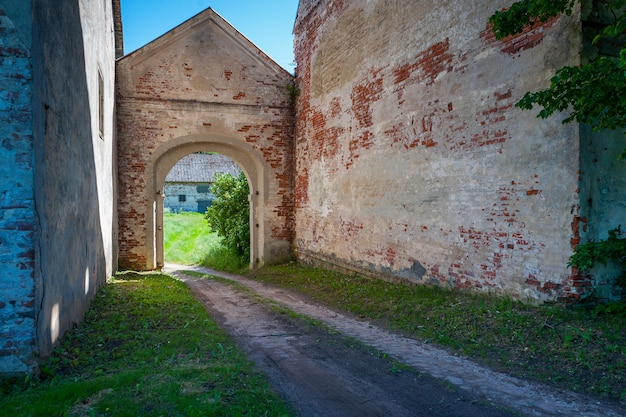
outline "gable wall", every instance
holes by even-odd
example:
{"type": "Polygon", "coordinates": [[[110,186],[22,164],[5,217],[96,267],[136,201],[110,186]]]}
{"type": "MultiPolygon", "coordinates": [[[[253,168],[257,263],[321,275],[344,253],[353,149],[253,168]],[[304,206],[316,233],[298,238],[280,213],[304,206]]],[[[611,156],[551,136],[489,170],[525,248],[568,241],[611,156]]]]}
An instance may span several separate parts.
{"type": "Polygon", "coordinates": [[[207,10],[140,50],[118,61],[117,70],[118,77],[119,185],[120,264],[127,268],[150,269],[158,266],[158,238],[153,239],[162,206],[162,190],[156,188],[179,158],[191,152],[212,151],[222,153],[237,162],[248,175],[254,198],[261,210],[252,214],[252,224],[261,241],[268,243],[253,262],[262,262],[290,256],[293,231],[293,208],[292,189],[293,167],[293,106],[286,86],[292,83],[292,76],[278,66],[212,11],[207,10]]]}
{"type": "Polygon", "coordinates": [[[511,2],[501,1],[458,2],[452,1],[371,0],[366,2],[301,0],[295,29],[295,48],[300,96],[297,103],[295,199],[296,203],[296,252],[302,261],[322,261],[379,276],[461,288],[471,288],[538,300],[578,296],[581,284],[565,265],[576,241],[578,210],[578,126],[561,124],[560,116],[542,120],[513,106],[525,91],[547,86],[555,68],[579,62],[580,28],[575,16],[559,18],[505,42],[495,41],[488,24],[488,16],[511,2]]]}

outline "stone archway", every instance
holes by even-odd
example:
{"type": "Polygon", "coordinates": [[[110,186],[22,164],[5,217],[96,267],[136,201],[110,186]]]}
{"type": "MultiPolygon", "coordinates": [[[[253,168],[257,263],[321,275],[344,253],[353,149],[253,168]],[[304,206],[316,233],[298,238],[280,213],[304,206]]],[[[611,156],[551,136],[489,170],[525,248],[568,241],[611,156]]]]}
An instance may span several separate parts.
{"type": "Polygon", "coordinates": [[[162,146],[154,153],[154,162],[147,174],[152,179],[151,186],[146,190],[148,195],[152,194],[154,198],[152,215],[148,217],[147,228],[153,231],[152,236],[147,240],[153,242],[153,246],[147,249],[153,252],[155,266],[159,269],[163,266],[164,261],[163,246],[163,191],[166,176],[173,166],[183,157],[191,153],[201,151],[217,152],[228,157],[237,163],[244,172],[248,181],[250,192],[249,198],[250,206],[250,268],[262,264],[265,259],[271,258],[271,254],[265,252],[265,243],[272,238],[265,235],[265,204],[267,200],[267,191],[268,185],[265,161],[250,146],[227,137],[194,135],[178,138],[162,146]]]}
{"type": "Polygon", "coordinates": [[[294,225],[293,178],[294,115],[293,100],[287,87],[293,84],[293,77],[264,54],[210,8],[146,46],[117,61],[117,90],[119,267],[140,270],[159,268],[163,263],[162,240],[162,190],[167,173],[181,157],[196,151],[214,151],[224,154],[238,163],[246,174],[251,188],[251,266],[280,261],[291,257],[294,225]]]}

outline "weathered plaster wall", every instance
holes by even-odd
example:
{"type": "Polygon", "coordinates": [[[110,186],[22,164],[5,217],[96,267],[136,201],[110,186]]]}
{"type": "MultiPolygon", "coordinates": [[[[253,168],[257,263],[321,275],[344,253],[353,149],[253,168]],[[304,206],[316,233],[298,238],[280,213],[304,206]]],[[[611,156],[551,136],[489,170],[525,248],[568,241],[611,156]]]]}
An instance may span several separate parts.
{"type": "Polygon", "coordinates": [[[373,274],[441,285],[485,290],[538,300],[579,295],[581,284],[566,266],[576,236],[573,224],[578,217],[579,126],[562,124],[560,116],[542,120],[513,106],[525,91],[547,86],[555,68],[578,62],[581,40],[577,16],[559,18],[506,41],[494,40],[487,19],[496,10],[509,5],[510,1],[449,1],[373,0],[358,2],[335,0],[301,0],[294,31],[298,86],[302,90],[297,103],[296,151],[296,250],[300,259],[325,261],[373,274]]]}
{"type": "Polygon", "coordinates": [[[35,319],[36,314],[34,264],[35,253],[34,232],[35,228],[32,116],[32,34],[30,2],[15,2],[0,0],[0,266],[2,270],[0,281],[0,375],[25,372],[34,366],[34,354],[36,350],[35,319]]]}
{"type": "Polygon", "coordinates": [[[162,261],[161,234],[162,188],[166,173],[180,158],[191,152],[212,151],[221,153],[237,162],[246,173],[251,189],[252,211],[251,215],[253,264],[290,256],[293,231],[293,156],[293,107],[286,86],[292,83],[292,76],[272,61],[214,12],[209,9],[141,49],[118,61],[117,70],[118,77],[119,185],[120,265],[125,268],[148,269],[159,267],[162,261]]]}
{"type": "Polygon", "coordinates": [[[35,164],[35,192],[38,220],[38,242],[36,246],[37,315],[39,355],[45,356],[64,332],[80,321],[96,291],[114,271],[116,266],[116,244],[114,216],[115,205],[114,130],[114,46],[113,13],[110,1],[78,0],[60,2],[48,0],[33,0],[33,70],[35,85],[33,105],[35,164]],[[99,98],[99,72],[102,76],[102,107],[99,98]],[[103,132],[100,136],[99,113],[102,109],[103,132]]]}

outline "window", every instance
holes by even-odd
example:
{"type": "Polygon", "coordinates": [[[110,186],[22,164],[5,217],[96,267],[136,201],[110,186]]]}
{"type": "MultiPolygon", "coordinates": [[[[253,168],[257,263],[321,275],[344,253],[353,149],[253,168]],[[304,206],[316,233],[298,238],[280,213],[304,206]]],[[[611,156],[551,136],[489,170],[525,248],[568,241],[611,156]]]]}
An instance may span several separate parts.
{"type": "Polygon", "coordinates": [[[210,186],[208,185],[198,185],[196,188],[197,192],[200,193],[209,193],[210,191],[210,186]]]}
{"type": "Polygon", "coordinates": [[[104,82],[102,72],[98,68],[98,110],[99,132],[100,139],[104,139],[104,82]]]}
{"type": "Polygon", "coordinates": [[[183,194],[178,196],[178,201],[181,202],[186,202],[186,195],[183,194]]]}

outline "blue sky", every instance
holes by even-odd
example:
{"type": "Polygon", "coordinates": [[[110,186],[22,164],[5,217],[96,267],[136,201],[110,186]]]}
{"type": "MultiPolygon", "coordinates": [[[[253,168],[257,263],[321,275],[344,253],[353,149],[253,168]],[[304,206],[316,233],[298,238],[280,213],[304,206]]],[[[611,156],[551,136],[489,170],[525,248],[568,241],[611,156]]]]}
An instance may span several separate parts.
{"type": "Polygon", "coordinates": [[[257,46],[287,70],[293,73],[293,37],[292,32],[297,10],[298,0],[139,0],[121,0],[122,20],[124,35],[124,49],[127,54],[143,46],[207,8],[211,7],[257,46]]]}

